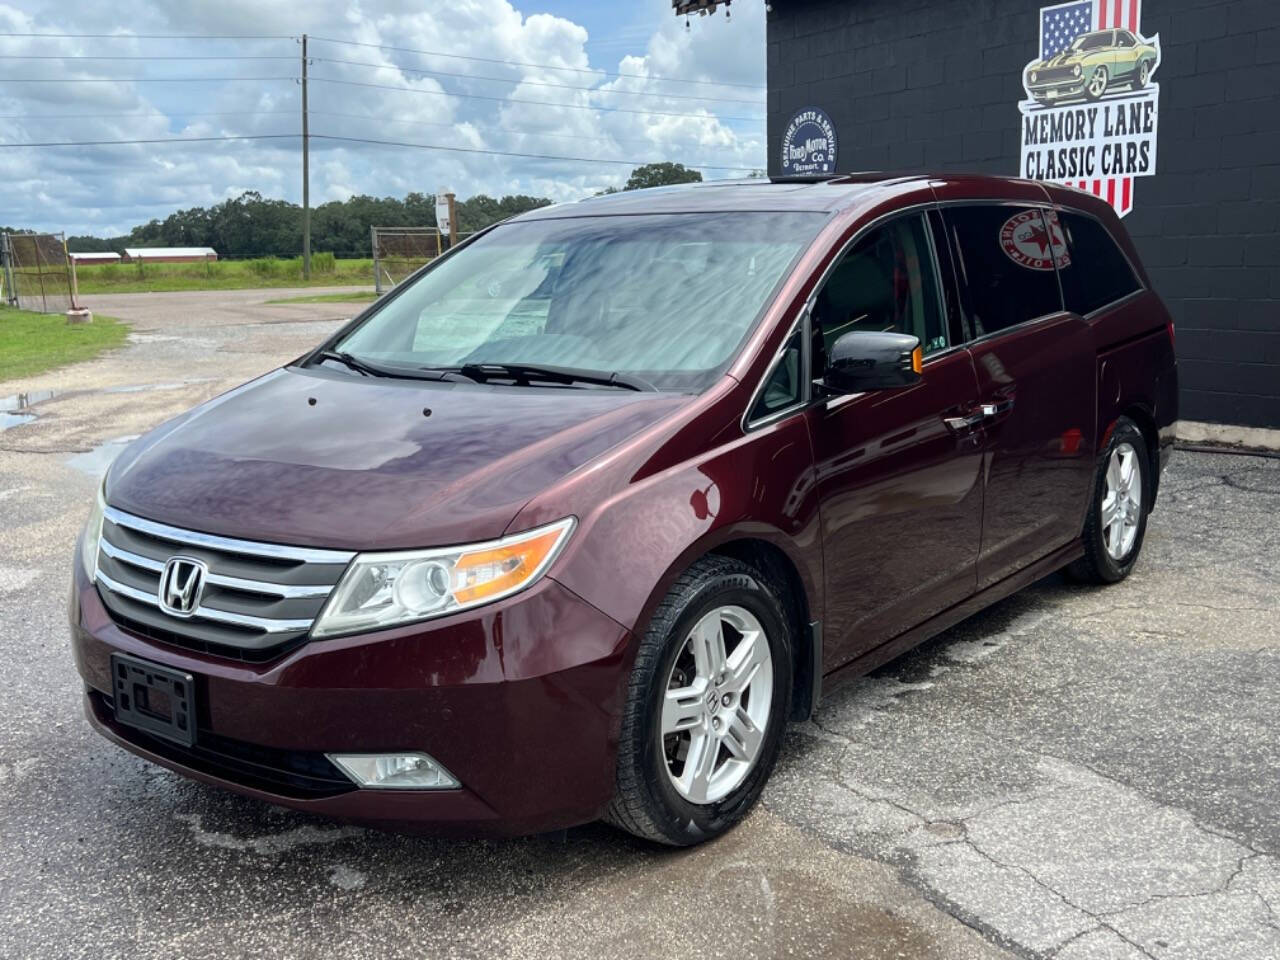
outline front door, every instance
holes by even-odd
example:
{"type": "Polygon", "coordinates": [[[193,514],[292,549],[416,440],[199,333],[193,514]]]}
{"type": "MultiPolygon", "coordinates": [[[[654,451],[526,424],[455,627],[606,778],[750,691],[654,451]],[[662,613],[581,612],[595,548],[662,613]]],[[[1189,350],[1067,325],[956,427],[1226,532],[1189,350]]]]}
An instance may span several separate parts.
{"type": "Polygon", "coordinates": [[[1096,421],[1095,350],[1087,321],[1063,310],[1054,252],[1062,266],[1066,250],[1056,215],[1034,206],[976,204],[946,207],[945,213],[972,339],[968,345],[978,379],[986,486],[982,542],[978,560],[978,589],[985,588],[1080,536],[1093,480],[1096,421]]]}
{"type": "Polygon", "coordinates": [[[811,313],[812,375],[820,379],[828,349],[841,334],[854,330],[890,330],[917,335],[926,351],[922,381],[912,387],[829,398],[810,407],[808,414],[815,457],[826,573],[825,668],[833,670],[973,593],[982,509],[980,431],[956,426],[959,416],[978,402],[978,386],[970,355],[958,344],[942,306],[939,278],[924,217],[911,213],[871,231],[842,257],[815,298],[811,313]]]}

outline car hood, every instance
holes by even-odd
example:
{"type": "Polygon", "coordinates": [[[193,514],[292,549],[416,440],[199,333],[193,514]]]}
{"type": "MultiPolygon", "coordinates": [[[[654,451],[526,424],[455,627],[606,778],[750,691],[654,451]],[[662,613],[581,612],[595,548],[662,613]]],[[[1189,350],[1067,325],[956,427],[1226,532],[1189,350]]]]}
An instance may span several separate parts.
{"type": "Polygon", "coordinates": [[[289,367],[260,378],[192,410],[136,441],[119,457],[108,475],[106,497],[112,507],[175,526],[246,539],[357,550],[407,548],[479,541],[500,536],[521,507],[535,494],[692,400],[691,396],[589,389],[522,388],[364,378],[289,367]]]}
{"type": "Polygon", "coordinates": [[[1029,69],[1043,69],[1051,67],[1069,66],[1080,63],[1084,60],[1085,53],[1078,51],[1063,50],[1051,57],[1042,59],[1033,63],[1029,69]]]}

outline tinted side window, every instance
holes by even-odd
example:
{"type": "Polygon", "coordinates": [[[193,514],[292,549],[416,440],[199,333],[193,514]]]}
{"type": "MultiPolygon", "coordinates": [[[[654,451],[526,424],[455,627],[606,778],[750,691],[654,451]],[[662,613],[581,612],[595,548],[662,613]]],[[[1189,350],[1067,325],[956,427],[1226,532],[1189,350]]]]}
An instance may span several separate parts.
{"type": "Polygon", "coordinates": [[[1140,284],[1128,261],[1107,229],[1098,221],[1088,216],[1064,211],[1057,214],[1067,246],[1067,257],[1059,257],[1059,268],[1066,308],[1084,316],[1140,289],[1140,284]]]}
{"type": "Polygon", "coordinates": [[[876,229],[857,242],[832,271],[812,308],[815,334],[814,378],[820,377],[825,369],[825,359],[836,339],[851,331],[891,331],[916,335],[927,354],[948,346],[945,318],[941,309],[936,272],[922,216],[907,216],[876,229]]]}
{"type": "Polygon", "coordinates": [[[1039,209],[1035,207],[973,205],[951,207],[944,211],[955,249],[960,280],[965,288],[967,311],[976,338],[1061,310],[1061,296],[1054,270],[1053,248],[1048,229],[1039,209]]]}
{"type": "Polygon", "coordinates": [[[802,399],[802,342],[801,329],[797,329],[788,340],[773,369],[766,380],[748,419],[753,422],[797,403],[802,399]]]}

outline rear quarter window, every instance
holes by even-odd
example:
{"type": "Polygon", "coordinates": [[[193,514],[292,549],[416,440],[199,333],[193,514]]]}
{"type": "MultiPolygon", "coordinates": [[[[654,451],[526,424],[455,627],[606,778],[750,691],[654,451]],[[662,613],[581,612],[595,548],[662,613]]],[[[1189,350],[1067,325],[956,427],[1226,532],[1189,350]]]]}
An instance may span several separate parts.
{"type": "Polygon", "coordinates": [[[1057,215],[1067,247],[1068,256],[1058,261],[1066,309],[1081,315],[1090,314],[1141,289],[1141,285],[1131,265],[1108,230],[1097,220],[1089,216],[1060,210],[1057,215]]]}

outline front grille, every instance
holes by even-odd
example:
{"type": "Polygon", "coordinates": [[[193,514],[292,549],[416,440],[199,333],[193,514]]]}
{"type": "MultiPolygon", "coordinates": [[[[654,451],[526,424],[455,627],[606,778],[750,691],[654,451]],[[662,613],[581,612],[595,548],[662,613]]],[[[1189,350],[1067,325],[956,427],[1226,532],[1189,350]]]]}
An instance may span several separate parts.
{"type": "Polygon", "coordinates": [[[1062,83],[1071,82],[1079,79],[1079,75],[1073,74],[1073,67],[1052,67],[1035,71],[1035,78],[1033,82],[1039,84],[1062,83]]]}
{"type": "MultiPolygon", "coordinates": [[[[111,728],[117,735],[142,748],[183,766],[238,784],[282,796],[298,798],[316,798],[349,792],[358,788],[323,753],[270,748],[216,735],[205,729],[198,730],[196,744],[190,748],[151,735],[133,727],[117,724],[111,728]]],[[[89,695],[94,702],[94,711],[101,720],[108,721],[114,716],[113,698],[92,690],[89,695]]]]}
{"type": "Polygon", "coordinates": [[[353,555],[349,552],[296,547],[227,538],[161,524],[107,507],[97,561],[97,582],[102,600],[113,620],[124,629],[161,642],[245,660],[265,660],[301,643],[353,555]],[[160,604],[160,582],[166,563],[175,556],[200,561],[207,569],[203,589],[189,615],[174,615],[160,604]]]}

